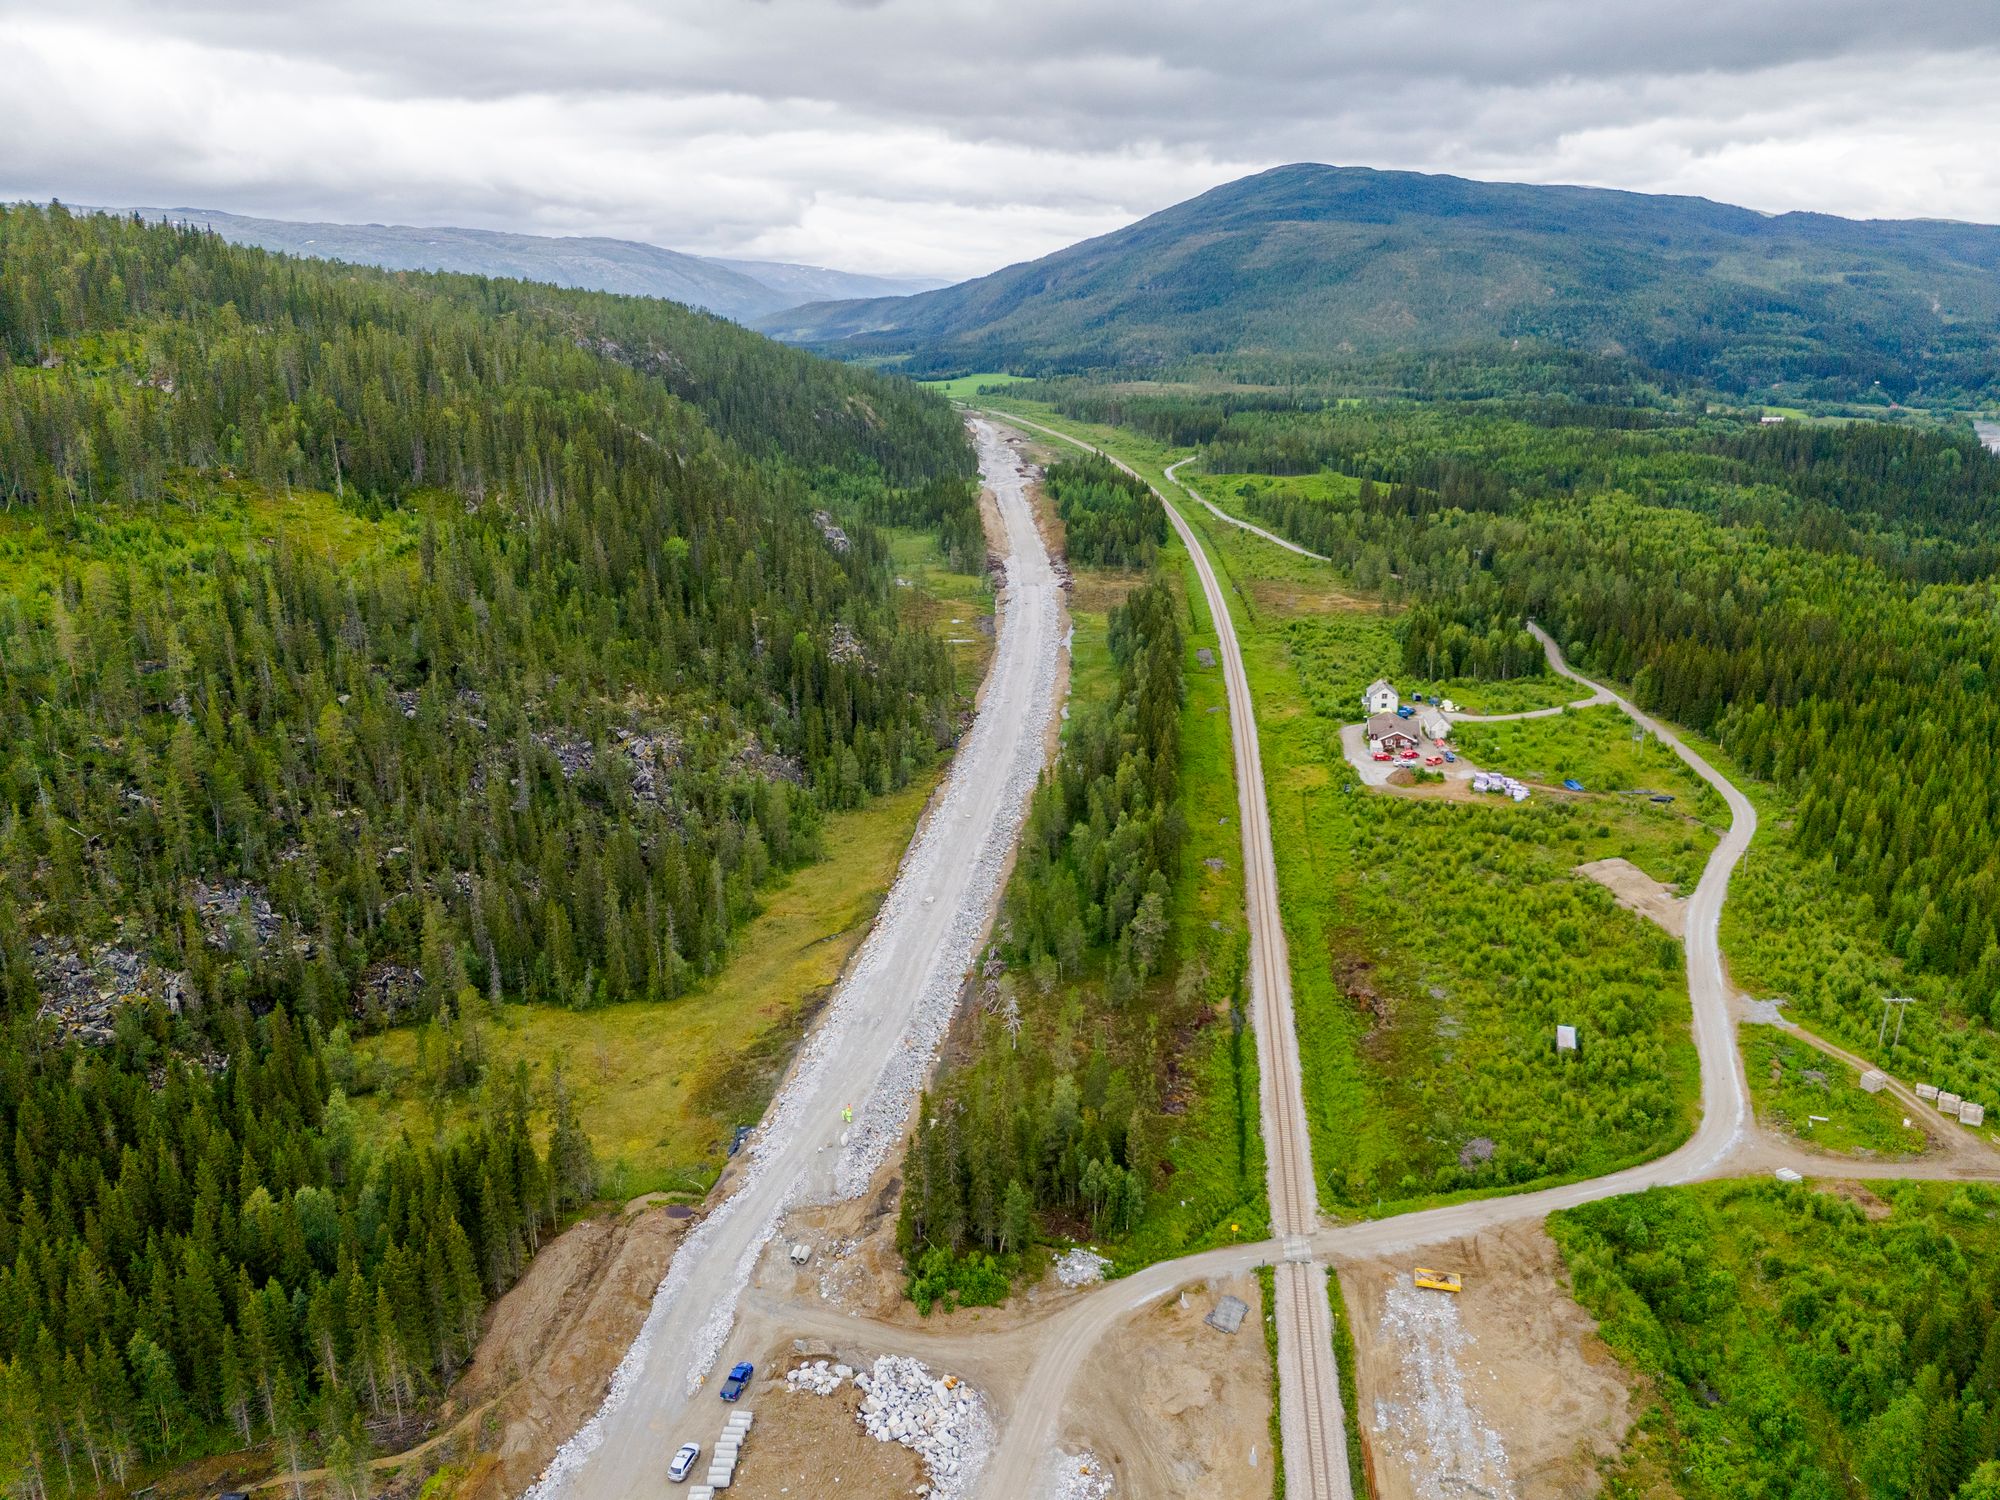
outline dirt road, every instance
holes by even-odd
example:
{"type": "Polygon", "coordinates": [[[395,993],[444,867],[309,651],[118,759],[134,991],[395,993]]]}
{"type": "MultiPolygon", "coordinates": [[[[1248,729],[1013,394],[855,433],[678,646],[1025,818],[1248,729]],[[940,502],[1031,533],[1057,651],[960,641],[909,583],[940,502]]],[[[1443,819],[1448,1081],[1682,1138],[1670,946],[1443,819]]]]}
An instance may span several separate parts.
{"type": "Polygon", "coordinates": [[[788,1207],[856,1190],[897,1139],[943,1033],[959,986],[991,919],[1027,802],[1041,774],[1062,653],[1060,587],[1027,500],[1027,466],[990,423],[972,423],[982,471],[1006,528],[1009,556],[996,651],[974,723],[866,941],[736,1170],[740,1185],[682,1244],[598,1414],[560,1451],[531,1493],[538,1500],[621,1500],[654,1487],[678,1442],[712,1436],[720,1407],[700,1389],[715,1370],[751,1352],[732,1341],[736,1308],[752,1269],[788,1207]]]}
{"type": "MultiPolygon", "coordinates": [[[[1250,981],[1273,1229],[1283,1248],[1275,1271],[1281,1430],[1289,1492],[1313,1500],[1352,1500],[1324,1265],[1314,1260],[1311,1237],[1318,1224],[1317,1201],[1291,996],[1291,969],[1280,907],[1253,701],[1226,597],[1196,533],[1165,493],[1155,490],[1194,564],[1219,638],[1233,742],[1251,946],[1250,981]]],[[[1009,1422],[983,1492],[990,1497],[1025,1495],[1053,1435],[1064,1389],[1087,1348],[1059,1336],[1045,1353],[1053,1367],[1036,1371],[1009,1422]]],[[[1089,446],[1038,424],[1024,423],[1083,448],[1089,446]]],[[[1260,532],[1278,545],[1316,557],[1283,540],[1260,532]]]]}
{"type": "Polygon", "coordinates": [[[1165,468],[1163,472],[1166,478],[1203,506],[1215,517],[1225,523],[1255,535],[1283,549],[1315,561],[1330,562],[1329,558],[1269,531],[1232,515],[1213,504],[1186,482],[1178,477],[1178,470],[1195,459],[1193,454],[1165,468]]]}

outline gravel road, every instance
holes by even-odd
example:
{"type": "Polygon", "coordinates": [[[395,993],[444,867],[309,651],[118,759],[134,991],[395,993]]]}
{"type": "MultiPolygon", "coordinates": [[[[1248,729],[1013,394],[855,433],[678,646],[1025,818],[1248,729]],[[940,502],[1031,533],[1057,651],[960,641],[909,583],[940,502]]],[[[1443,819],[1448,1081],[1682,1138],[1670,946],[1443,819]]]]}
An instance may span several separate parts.
{"type": "Polygon", "coordinates": [[[529,1493],[533,1500],[620,1500],[655,1488],[676,1445],[713,1425],[719,1407],[690,1411],[711,1373],[756,1350],[731,1347],[739,1299],[757,1261],[789,1206],[855,1194],[898,1138],[946,1027],[964,974],[991,920],[1029,798],[1041,774],[1064,648],[1059,584],[1027,501],[1028,466],[991,423],[971,422],[982,473],[1007,532],[1009,558],[996,649],[975,720],[862,948],[736,1169],[738,1185],[679,1248],[639,1335],[614,1375],[604,1406],[556,1457],[529,1493]],[[843,1126],[843,1107],[854,1109],[854,1124],[843,1126]]]}

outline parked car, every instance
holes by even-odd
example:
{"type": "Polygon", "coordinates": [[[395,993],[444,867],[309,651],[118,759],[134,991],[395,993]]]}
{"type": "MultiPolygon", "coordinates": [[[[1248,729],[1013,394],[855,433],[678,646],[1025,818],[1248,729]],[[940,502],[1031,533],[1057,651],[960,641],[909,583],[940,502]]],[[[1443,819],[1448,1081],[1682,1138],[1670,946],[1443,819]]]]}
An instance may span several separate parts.
{"type": "Polygon", "coordinates": [[[752,1362],[742,1361],[732,1367],[720,1390],[720,1399],[726,1402],[734,1402],[738,1400],[753,1376],[754,1368],[752,1362]]]}
{"type": "Polygon", "coordinates": [[[1383,750],[1373,752],[1372,759],[1378,762],[1390,762],[1393,758],[1390,752],[1383,750]]]}
{"type": "Polygon", "coordinates": [[[1415,712],[1414,708],[1408,705],[1399,705],[1396,711],[1398,718],[1408,719],[1414,716],[1415,712]]]}
{"type": "Polygon", "coordinates": [[[1439,755],[1432,755],[1425,758],[1425,765],[1435,767],[1444,763],[1444,758],[1439,755]]]}
{"type": "Polygon", "coordinates": [[[682,1445],[676,1452],[668,1467],[668,1479],[674,1483],[686,1482],[700,1456],[701,1449],[698,1444],[690,1442],[682,1445]]]}
{"type": "Polygon", "coordinates": [[[1455,763],[1457,759],[1454,751],[1446,750],[1443,757],[1446,762],[1451,763],[1455,763]]]}

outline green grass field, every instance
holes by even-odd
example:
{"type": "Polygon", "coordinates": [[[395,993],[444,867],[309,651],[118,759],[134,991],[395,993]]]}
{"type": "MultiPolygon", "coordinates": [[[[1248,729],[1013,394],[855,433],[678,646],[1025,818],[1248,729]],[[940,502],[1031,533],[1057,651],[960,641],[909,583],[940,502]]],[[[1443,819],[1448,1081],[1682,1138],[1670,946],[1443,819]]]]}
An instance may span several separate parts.
{"type": "Polygon", "coordinates": [[[1870,1095],[1859,1087],[1857,1071],[1773,1026],[1743,1026],[1738,1035],[1758,1120],[1817,1148],[1837,1153],[1903,1158],[1921,1154],[1927,1144],[1927,1136],[1917,1126],[1904,1127],[1905,1107],[1889,1093],[1870,1095]]]}
{"type": "Polygon", "coordinates": [[[969,403],[980,403],[997,388],[1026,382],[1027,377],[1018,377],[999,372],[984,372],[949,379],[917,382],[953,400],[969,403]]]}

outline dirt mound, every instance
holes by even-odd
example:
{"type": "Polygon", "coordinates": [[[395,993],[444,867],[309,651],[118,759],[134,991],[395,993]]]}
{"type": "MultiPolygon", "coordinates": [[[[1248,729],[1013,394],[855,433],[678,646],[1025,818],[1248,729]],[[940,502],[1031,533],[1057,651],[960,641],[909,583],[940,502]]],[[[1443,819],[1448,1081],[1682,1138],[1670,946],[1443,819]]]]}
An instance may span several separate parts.
{"type": "Polygon", "coordinates": [[[441,1429],[476,1413],[478,1453],[455,1494],[462,1500],[505,1500],[520,1493],[544,1467],[562,1441],[582,1424],[601,1402],[613,1368],[642,1323],[675,1245],[693,1221],[670,1217],[668,1207],[657,1203],[581,1222],[542,1248],[523,1277],[492,1309],[474,1361],[454,1389],[438,1422],[441,1429]]]}

